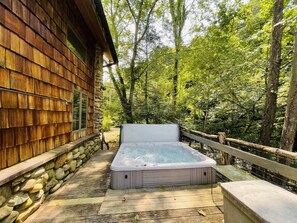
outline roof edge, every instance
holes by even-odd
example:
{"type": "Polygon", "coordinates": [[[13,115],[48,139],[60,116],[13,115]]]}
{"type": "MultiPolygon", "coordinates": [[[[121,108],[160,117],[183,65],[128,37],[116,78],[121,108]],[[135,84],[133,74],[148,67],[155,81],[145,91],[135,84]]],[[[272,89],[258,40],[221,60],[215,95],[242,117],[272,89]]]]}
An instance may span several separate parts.
{"type": "Polygon", "coordinates": [[[108,65],[116,64],[118,63],[118,59],[117,55],[112,38],[109,28],[106,18],[101,1],[99,0],[94,0],[94,1],[96,8],[96,12],[100,19],[105,33],[106,40],[110,49],[113,60],[114,61],[110,64],[108,65]]]}

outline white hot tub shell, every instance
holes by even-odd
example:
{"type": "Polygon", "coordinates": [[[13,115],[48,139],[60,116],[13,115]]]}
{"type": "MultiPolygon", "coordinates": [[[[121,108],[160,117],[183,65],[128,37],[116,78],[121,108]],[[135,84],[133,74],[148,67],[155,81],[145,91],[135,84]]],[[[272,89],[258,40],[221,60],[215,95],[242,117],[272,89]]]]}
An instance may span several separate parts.
{"type": "Polygon", "coordinates": [[[214,183],[215,179],[212,168],[217,163],[211,159],[179,141],[179,126],[174,124],[151,125],[137,124],[124,124],[121,128],[121,144],[118,152],[111,165],[111,189],[127,189],[152,187],[173,186],[204,184],[214,183]]]}

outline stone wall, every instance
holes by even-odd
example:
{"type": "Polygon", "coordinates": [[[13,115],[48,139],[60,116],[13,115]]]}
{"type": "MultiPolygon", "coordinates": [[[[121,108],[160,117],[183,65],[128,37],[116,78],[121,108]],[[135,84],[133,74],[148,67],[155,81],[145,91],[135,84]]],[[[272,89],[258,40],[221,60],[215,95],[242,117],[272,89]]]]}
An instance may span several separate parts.
{"type": "Polygon", "coordinates": [[[94,128],[92,132],[97,133],[101,132],[103,117],[102,105],[103,103],[103,93],[102,89],[103,85],[103,53],[101,49],[98,45],[96,45],[95,50],[95,68],[94,77],[95,81],[94,86],[94,128]]]}
{"type": "Polygon", "coordinates": [[[16,222],[20,223],[30,216],[34,211],[40,207],[46,196],[56,191],[70,178],[74,175],[74,174],[81,166],[85,162],[92,156],[92,154],[100,149],[100,140],[99,136],[97,136],[85,142],[81,145],[73,148],[70,152],[66,152],[55,159],[48,162],[32,170],[5,184],[0,187],[0,223],[16,222]]]}

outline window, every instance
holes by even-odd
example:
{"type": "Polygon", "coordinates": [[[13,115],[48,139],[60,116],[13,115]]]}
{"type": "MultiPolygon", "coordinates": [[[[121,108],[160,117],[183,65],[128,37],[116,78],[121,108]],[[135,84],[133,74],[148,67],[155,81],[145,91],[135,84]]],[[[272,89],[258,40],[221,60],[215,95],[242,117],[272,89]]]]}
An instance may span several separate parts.
{"type": "Polygon", "coordinates": [[[82,43],[77,36],[72,30],[72,29],[68,27],[67,34],[67,45],[74,54],[78,57],[85,62],[86,60],[87,50],[85,46],[82,43]]]}
{"type": "Polygon", "coordinates": [[[83,129],[87,127],[87,104],[88,98],[86,94],[78,91],[76,90],[74,90],[73,101],[73,118],[72,127],[73,131],[75,131],[83,129]]]}

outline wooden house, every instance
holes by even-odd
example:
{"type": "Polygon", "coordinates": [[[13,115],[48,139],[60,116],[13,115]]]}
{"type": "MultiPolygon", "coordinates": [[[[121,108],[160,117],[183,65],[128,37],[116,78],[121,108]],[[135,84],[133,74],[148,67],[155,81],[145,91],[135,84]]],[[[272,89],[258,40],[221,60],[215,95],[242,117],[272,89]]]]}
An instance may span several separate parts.
{"type": "Polygon", "coordinates": [[[100,0],[0,0],[0,170],[21,162],[83,137],[100,131],[102,118],[101,106],[102,94],[102,81],[103,57],[107,66],[117,63],[117,57],[100,0]]]}

